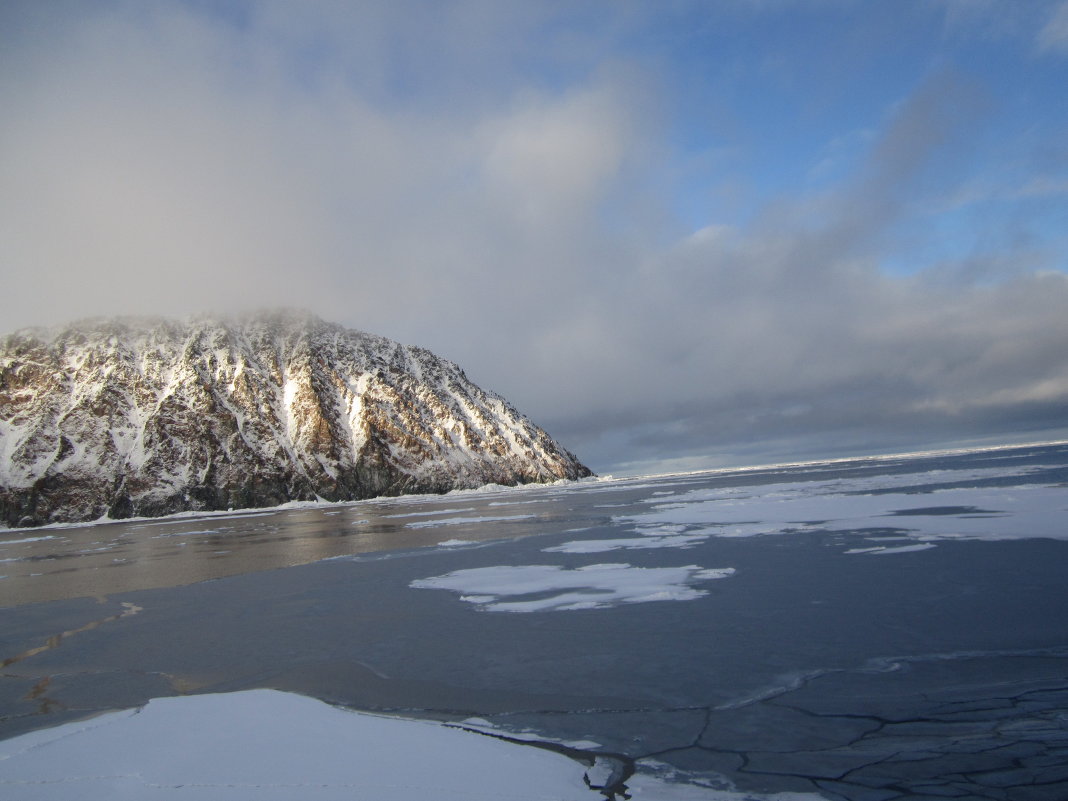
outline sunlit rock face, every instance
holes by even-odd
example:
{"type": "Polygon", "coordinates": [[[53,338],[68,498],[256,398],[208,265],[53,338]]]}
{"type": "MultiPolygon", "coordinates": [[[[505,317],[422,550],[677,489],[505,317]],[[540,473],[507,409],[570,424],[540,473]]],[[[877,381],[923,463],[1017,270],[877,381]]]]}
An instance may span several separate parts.
{"type": "Polygon", "coordinates": [[[382,495],[441,492],[493,483],[509,485],[586,477],[591,471],[503,399],[472,384],[457,365],[422,349],[324,322],[303,313],[277,312],[227,320],[200,318],[184,322],[159,319],[89,320],[56,330],[26,329],[0,339],[0,520],[10,526],[234,508],[274,505],[295,500],[353,500],[382,495]]]}

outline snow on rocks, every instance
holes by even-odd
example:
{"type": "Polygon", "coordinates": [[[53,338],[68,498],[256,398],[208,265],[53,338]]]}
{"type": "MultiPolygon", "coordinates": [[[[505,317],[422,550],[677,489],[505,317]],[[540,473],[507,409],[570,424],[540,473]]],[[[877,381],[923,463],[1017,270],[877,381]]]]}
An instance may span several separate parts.
{"type": "Polygon", "coordinates": [[[580,478],[591,472],[503,399],[472,384],[458,366],[425,350],[331,324],[298,312],[275,312],[228,320],[201,318],[180,322],[158,319],[88,320],[59,330],[25,329],[0,341],[0,525],[24,525],[263,506],[320,498],[335,502],[373,497],[580,478]]]}

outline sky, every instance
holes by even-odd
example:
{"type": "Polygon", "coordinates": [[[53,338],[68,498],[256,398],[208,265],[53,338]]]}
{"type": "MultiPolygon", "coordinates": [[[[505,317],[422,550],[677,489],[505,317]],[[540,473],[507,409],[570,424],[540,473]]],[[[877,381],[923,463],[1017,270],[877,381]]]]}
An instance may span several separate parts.
{"type": "Polygon", "coordinates": [[[503,395],[599,473],[629,474],[1068,437],[1068,3],[1061,0],[371,0],[96,0],[0,0],[0,330],[104,315],[191,315],[283,306],[305,308],[328,320],[421,346],[460,364],[475,383],[503,395]]]}

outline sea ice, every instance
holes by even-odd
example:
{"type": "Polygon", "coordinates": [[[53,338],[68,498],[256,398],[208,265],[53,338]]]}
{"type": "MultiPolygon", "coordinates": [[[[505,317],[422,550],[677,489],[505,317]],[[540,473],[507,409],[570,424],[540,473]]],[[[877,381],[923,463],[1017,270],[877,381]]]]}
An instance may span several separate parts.
{"type": "Polygon", "coordinates": [[[254,690],[234,693],[155,699],[140,709],[115,712],[0,742],[0,787],[7,798],[49,799],[136,797],[199,799],[305,799],[349,801],[356,796],[391,801],[428,798],[509,799],[573,798],[584,789],[582,764],[541,749],[517,747],[499,740],[439,724],[354,713],[306,697],[272,690],[254,690]]]}
{"type": "MultiPolygon", "coordinates": [[[[1032,485],[1003,488],[960,488],[938,489],[924,493],[891,491],[906,482],[902,477],[886,477],[886,487],[873,478],[827,482],[802,482],[736,490],[695,490],[668,504],[656,504],[647,512],[613,518],[616,523],[638,527],[666,526],[703,527],[718,537],[740,537],[812,529],[843,532],[875,528],[899,530],[905,537],[922,542],[950,539],[1004,540],[1042,537],[1068,540],[1063,514],[1068,510],[1068,487],[1032,485]]],[[[905,552],[905,549],[883,549],[884,553],[905,552]]],[[[921,483],[913,475],[912,486],[921,483]]],[[[929,480],[933,474],[920,474],[929,480]]]]}
{"type": "Polygon", "coordinates": [[[449,514],[456,514],[477,511],[473,506],[468,508],[450,509],[437,509],[428,511],[408,512],[382,515],[383,518],[397,518],[420,517],[439,516],[449,514]]]}
{"type": "MultiPolygon", "coordinates": [[[[580,554],[601,553],[616,550],[645,550],[665,548],[691,548],[713,536],[722,536],[722,531],[719,527],[707,528],[698,528],[682,525],[658,525],[650,527],[637,527],[634,532],[641,536],[628,538],[612,538],[569,541],[563,544],[542,549],[545,553],[565,553],[580,554]]],[[[590,529],[577,529],[576,531],[585,531],[590,529]]]]}
{"type": "Polygon", "coordinates": [[[937,547],[934,543],[917,543],[917,544],[889,547],[879,546],[864,548],[856,548],[845,551],[846,554],[872,554],[877,555],[901,553],[928,550],[937,547]]]}
{"type": "MultiPolygon", "coordinates": [[[[352,801],[355,797],[385,801],[421,801],[425,799],[464,799],[470,801],[546,801],[550,799],[603,799],[602,794],[586,785],[586,766],[564,755],[437,723],[353,712],[308,697],[266,689],[154,699],[141,708],[118,711],[0,741],[0,795],[6,798],[51,801],[91,798],[145,798],[190,801],[352,801]]],[[[741,801],[752,796],[719,792],[696,786],[665,782],[653,776],[636,775],[628,781],[636,797],[650,801],[741,801]]]]}
{"type": "Polygon", "coordinates": [[[445,575],[412,581],[413,588],[450,590],[461,594],[461,600],[476,604],[489,611],[523,612],[558,611],[604,608],[626,603],[692,599],[704,596],[706,592],[690,586],[696,582],[733,576],[734,568],[705,569],[698,566],[646,568],[617,563],[591,565],[574,569],[551,565],[500,566],[459,570],[445,575]],[[501,600],[533,595],[539,596],[523,600],[501,600]]]}
{"type": "Polygon", "coordinates": [[[542,549],[549,554],[554,552],[578,554],[600,553],[616,550],[640,550],[662,548],[687,548],[706,540],[710,534],[680,534],[611,539],[570,541],[561,545],[542,549]]]}
{"type": "Polygon", "coordinates": [[[405,528],[424,528],[451,525],[462,525],[510,521],[528,519],[533,519],[537,515],[528,514],[524,515],[494,516],[456,517],[405,523],[405,528]]]}

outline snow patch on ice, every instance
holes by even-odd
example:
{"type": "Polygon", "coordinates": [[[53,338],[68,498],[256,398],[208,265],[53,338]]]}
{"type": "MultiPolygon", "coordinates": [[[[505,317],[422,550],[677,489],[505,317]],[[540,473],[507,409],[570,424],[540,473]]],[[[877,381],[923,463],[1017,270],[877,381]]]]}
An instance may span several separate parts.
{"type": "Polygon", "coordinates": [[[437,516],[449,514],[455,514],[463,512],[471,512],[476,510],[473,507],[458,509],[445,509],[416,512],[407,512],[403,513],[382,515],[385,518],[399,518],[418,517],[437,516]]]}
{"type": "Polygon", "coordinates": [[[0,743],[0,790],[20,792],[31,785],[37,799],[141,797],[163,798],[264,799],[301,798],[316,801],[350,801],[355,797],[394,801],[447,797],[485,801],[596,797],[583,783],[584,767],[573,759],[541,749],[524,747],[441,724],[351,712],[304,696],[263,689],[224,694],[154,699],[141,709],[120,711],[23,735],[0,743]]]}
{"type": "Polygon", "coordinates": [[[26,537],[18,539],[6,540],[0,540],[0,546],[12,545],[17,544],[36,542],[47,540],[56,539],[56,535],[44,535],[46,536],[26,537]]]}
{"type": "Polygon", "coordinates": [[[451,525],[475,524],[491,522],[499,522],[529,519],[533,519],[537,515],[531,514],[527,515],[493,516],[459,517],[412,522],[404,524],[408,528],[424,528],[451,525]]]}
{"type": "Polygon", "coordinates": [[[845,532],[876,528],[897,530],[903,537],[924,543],[952,539],[995,540],[1038,538],[1068,539],[1065,515],[1068,510],[1068,486],[1023,485],[1004,488],[976,487],[936,489],[918,494],[915,489],[931,482],[939,484],[1014,474],[1003,470],[974,470],[970,471],[933,471],[929,473],[810,482],[797,482],[738,488],[696,489],[679,496],[670,504],[652,502],[650,511],[614,517],[613,521],[639,530],[671,525],[690,528],[702,525],[708,534],[719,537],[741,537],[809,530],[845,532]]]}
{"type": "Polygon", "coordinates": [[[917,543],[919,544],[889,547],[878,546],[869,548],[848,549],[845,553],[850,554],[870,554],[877,555],[903,553],[927,550],[937,547],[934,543],[917,543]]]}
{"type": "Polygon", "coordinates": [[[689,548],[708,539],[709,534],[679,534],[675,535],[649,536],[638,537],[596,540],[578,540],[543,549],[544,552],[551,552],[581,554],[601,553],[617,550],[639,550],[665,548],[689,548]]]}
{"type": "Polygon", "coordinates": [[[682,525],[659,525],[650,527],[637,527],[634,532],[642,536],[630,538],[622,538],[578,540],[543,549],[544,552],[575,553],[598,553],[616,550],[643,550],[665,548],[690,548],[721,532],[717,529],[701,528],[694,528],[682,525]]]}
{"type": "Polygon", "coordinates": [[[475,604],[486,611],[511,612],[568,611],[605,608],[632,603],[691,600],[708,594],[690,585],[699,582],[727,577],[736,573],[733,568],[708,569],[697,566],[644,568],[622,563],[591,565],[573,569],[552,565],[499,566],[458,570],[445,575],[412,581],[410,587],[426,589],[445,589],[460,593],[461,600],[475,604]]]}

